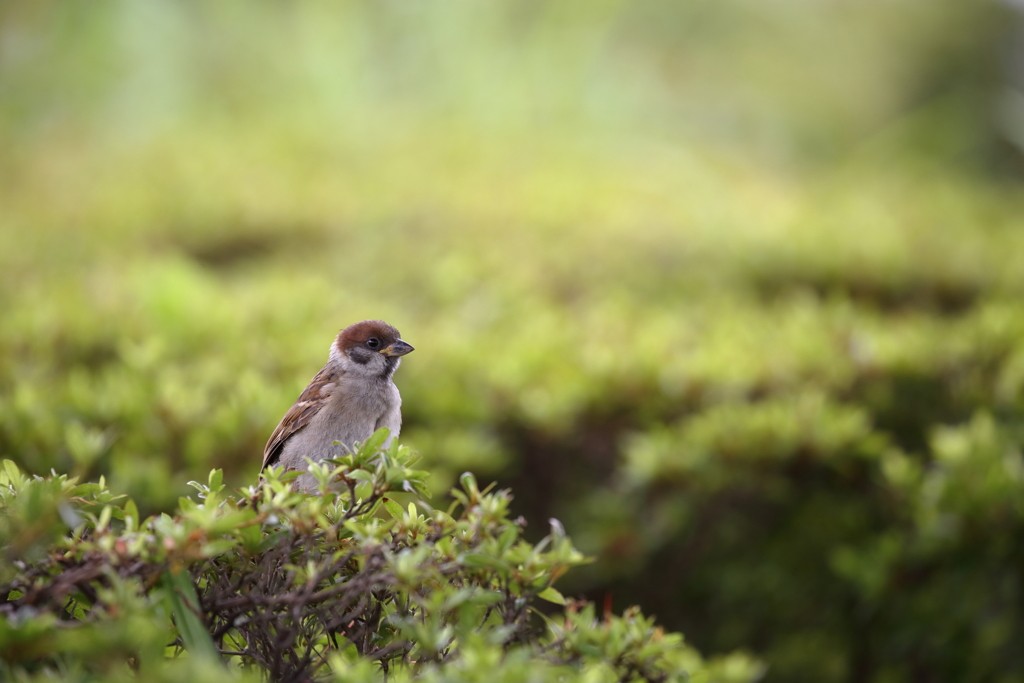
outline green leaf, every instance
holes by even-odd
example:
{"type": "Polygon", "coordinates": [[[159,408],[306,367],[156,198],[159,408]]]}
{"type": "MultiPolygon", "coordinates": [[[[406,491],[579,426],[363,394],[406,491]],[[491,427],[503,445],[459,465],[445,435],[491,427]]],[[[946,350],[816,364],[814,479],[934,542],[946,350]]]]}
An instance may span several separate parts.
{"type": "MultiPolygon", "coordinates": [[[[412,480],[406,480],[403,484],[403,490],[411,493],[415,493],[421,500],[429,500],[433,495],[423,482],[412,480]]],[[[455,494],[454,489],[451,493],[455,494]]]]}
{"type": "Polygon", "coordinates": [[[190,575],[184,570],[176,572],[169,570],[164,572],[162,579],[178,631],[186,648],[193,657],[214,661],[220,660],[216,647],[200,616],[199,602],[190,575]]]}
{"type": "Polygon", "coordinates": [[[504,552],[510,549],[518,536],[519,530],[515,525],[509,525],[501,534],[499,538],[499,545],[503,553],[504,552]]]}
{"type": "Polygon", "coordinates": [[[472,472],[466,471],[460,477],[460,483],[465,491],[471,494],[479,490],[476,479],[472,472]]]}
{"type": "Polygon", "coordinates": [[[549,587],[537,594],[538,598],[560,605],[566,605],[566,600],[562,594],[558,590],[553,587],[549,587]]]}
{"type": "Polygon", "coordinates": [[[403,508],[395,501],[389,498],[383,498],[383,505],[391,516],[396,520],[402,520],[404,513],[403,508]]]}
{"type": "Polygon", "coordinates": [[[236,546],[235,542],[231,540],[223,539],[208,542],[203,545],[201,550],[203,557],[214,557],[224,554],[236,546]]]}
{"type": "Polygon", "coordinates": [[[235,532],[241,541],[246,551],[250,553],[254,553],[258,551],[264,538],[264,534],[259,525],[253,524],[253,525],[237,528],[235,532]]]}
{"type": "Polygon", "coordinates": [[[106,505],[102,510],[96,526],[98,530],[102,530],[106,528],[112,518],[113,510],[112,506],[106,505]]]}
{"type": "Polygon", "coordinates": [[[213,492],[218,492],[224,488],[223,483],[223,471],[219,469],[215,469],[210,472],[209,479],[209,489],[213,492]]]}
{"type": "Polygon", "coordinates": [[[374,488],[371,481],[363,481],[358,484],[355,489],[357,500],[367,500],[372,494],[374,488]]]}
{"type": "Polygon", "coordinates": [[[124,506],[124,511],[127,531],[134,531],[138,529],[140,525],[140,519],[137,507],[133,500],[129,498],[124,506]]]}
{"type": "Polygon", "coordinates": [[[510,565],[506,562],[498,558],[488,555],[477,553],[466,553],[460,559],[464,565],[471,568],[490,569],[506,575],[511,569],[510,565]]]}
{"type": "Polygon", "coordinates": [[[383,427],[374,432],[362,445],[360,450],[365,453],[370,454],[374,453],[379,450],[390,435],[390,429],[383,427]]]}
{"type": "Polygon", "coordinates": [[[212,521],[209,525],[207,531],[212,534],[220,534],[229,532],[234,530],[241,525],[250,521],[255,517],[256,513],[251,510],[247,509],[245,510],[235,510],[224,514],[212,521]]]}
{"type": "Polygon", "coordinates": [[[11,484],[17,486],[21,480],[21,474],[19,469],[15,463],[12,460],[6,459],[3,461],[4,469],[11,484]]]}

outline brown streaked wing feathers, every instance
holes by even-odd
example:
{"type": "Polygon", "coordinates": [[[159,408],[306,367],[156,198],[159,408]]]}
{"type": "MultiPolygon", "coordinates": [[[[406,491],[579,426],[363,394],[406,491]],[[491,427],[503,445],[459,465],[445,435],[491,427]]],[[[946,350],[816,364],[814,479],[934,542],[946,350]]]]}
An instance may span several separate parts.
{"type": "Polygon", "coordinates": [[[311,420],[315,416],[329,396],[329,392],[323,392],[324,388],[337,380],[339,372],[324,366],[300,395],[293,406],[288,410],[266,444],[261,472],[269,466],[275,465],[287,440],[293,435],[308,425],[311,420]]]}

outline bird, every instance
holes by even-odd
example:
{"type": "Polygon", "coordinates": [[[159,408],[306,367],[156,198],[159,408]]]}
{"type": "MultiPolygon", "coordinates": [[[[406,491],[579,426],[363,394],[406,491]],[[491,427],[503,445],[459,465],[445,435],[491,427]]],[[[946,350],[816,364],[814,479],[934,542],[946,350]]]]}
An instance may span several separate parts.
{"type": "MultiPolygon", "coordinates": [[[[415,348],[403,340],[395,327],[381,320],[365,320],[343,328],[330,346],[327,363],[313,378],[281,420],[266,444],[261,472],[272,466],[282,466],[286,470],[307,470],[306,457],[315,462],[345,455],[356,442],[363,442],[379,428],[386,427],[390,432],[387,443],[398,437],[401,426],[401,396],[392,378],[403,357],[415,348]]],[[[317,488],[317,481],[308,473],[297,478],[295,488],[309,493],[317,488]]]]}

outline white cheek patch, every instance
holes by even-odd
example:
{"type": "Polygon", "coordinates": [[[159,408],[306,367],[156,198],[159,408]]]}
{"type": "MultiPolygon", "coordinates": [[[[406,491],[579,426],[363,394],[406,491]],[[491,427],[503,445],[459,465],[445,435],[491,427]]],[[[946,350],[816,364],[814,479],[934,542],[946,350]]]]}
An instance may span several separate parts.
{"type": "Polygon", "coordinates": [[[335,343],[332,344],[329,350],[329,361],[335,364],[339,364],[343,361],[344,356],[335,343]]]}
{"type": "Polygon", "coordinates": [[[340,354],[339,364],[346,376],[353,377],[357,377],[374,378],[378,377],[383,373],[385,368],[383,355],[375,354],[368,359],[366,363],[360,363],[356,361],[344,354],[340,354]]]}

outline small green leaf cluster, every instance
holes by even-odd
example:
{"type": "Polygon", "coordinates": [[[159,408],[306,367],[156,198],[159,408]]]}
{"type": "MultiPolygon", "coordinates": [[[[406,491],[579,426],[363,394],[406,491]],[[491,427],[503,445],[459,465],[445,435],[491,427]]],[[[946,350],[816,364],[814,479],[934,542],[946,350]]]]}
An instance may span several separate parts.
{"type": "Polygon", "coordinates": [[[384,449],[386,429],[340,459],[310,466],[320,489],[315,495],[296,491],[292,483],[299,473],[269,469],[259,483],[231,494],[216,469],[205,483],[191,482],[198,494],[180,499],[177,513],[139,519],[135,503],[100,484],[79,484],[65,476],[27,477],[9,460],[0,476],[3,570],[0,580],[0,648],[4,674],[23,681],[60,675],[70,680],[194,680],[229,671],[240,680],[261,674],[277,681],[305,681],[314,678],[347,681],[412,680],[751,681],[760,676],[760,664],[741,655],[706,664],[677,634],[666,634],[637,609],[598,618],[592,605],[567,600],[551,585],[569,569],[587,562],[554,520],[550,534],[535,545],[523,540],[521,523],[509,518],[510,492],[481,487],[466,473],[447,510],[435,509],[424,500],[426,472],[414,469],[417,456],[396,443],[384,449]],[[538,610],[538,601],[565,605],[561,615],[538,610]]]}

